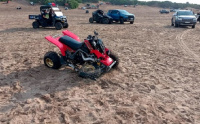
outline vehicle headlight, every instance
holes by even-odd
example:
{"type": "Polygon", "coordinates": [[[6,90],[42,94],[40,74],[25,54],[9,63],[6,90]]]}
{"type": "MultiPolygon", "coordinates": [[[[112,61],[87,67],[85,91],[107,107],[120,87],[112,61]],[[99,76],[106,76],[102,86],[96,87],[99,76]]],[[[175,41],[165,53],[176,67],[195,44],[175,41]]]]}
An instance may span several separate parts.
{"type": "Polygon", "coordinates": [[[182,21],[182,18],[178,17],[178,20],[182,21]]]}
{"type": "Polygon", "coordinates": [[[197,21],[196,17],[195,19],[194,17],[193,21],[197,21]]]}

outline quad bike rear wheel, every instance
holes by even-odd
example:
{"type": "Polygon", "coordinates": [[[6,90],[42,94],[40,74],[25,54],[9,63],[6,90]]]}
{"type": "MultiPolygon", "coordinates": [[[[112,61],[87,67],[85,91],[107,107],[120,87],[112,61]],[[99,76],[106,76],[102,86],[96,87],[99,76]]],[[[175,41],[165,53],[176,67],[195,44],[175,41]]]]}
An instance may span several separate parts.
{"type": "Polygon", "coordinates": [[[39,28],[39,23],[36,21],[35,20],[32,24],[33,28],[35,29],[39,28]]]}
{"type": "Polygon", "coordinates": [[[60,22],[56,22],[55,27],[57,30],[61,30],[63,27],[62,23],[60,22]]]}
{"type": "Polygon", "coordinates": [[[81,68],[79,71],[79,75],[80,77],[94,79],[94,80],[100,76],[101,74],[101,70],[96,68],[92,65],[87,63],[85,63],[81,68]]]}
{"type": "Polygon", "coordinates": [[[56,52],[55,52],[49,51],[51,52],[47,52],[44,57],[44,62],[45,66],[46,66],[53,69],[59,69],[61,66],[60,58],[56,52]]]}

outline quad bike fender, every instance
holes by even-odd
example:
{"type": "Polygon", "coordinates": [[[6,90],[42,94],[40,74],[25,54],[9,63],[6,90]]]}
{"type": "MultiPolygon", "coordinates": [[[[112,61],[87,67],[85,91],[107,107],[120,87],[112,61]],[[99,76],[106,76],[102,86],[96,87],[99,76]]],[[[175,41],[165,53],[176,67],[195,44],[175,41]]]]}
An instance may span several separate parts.
{"type": "Polygon", "coordinates": [[[111,58],[108,56],[107,56],[102,60],[100,62],[107,66],[110,66],[113,62],[112,58],[111,58]]]}
{"type": "Polygon", "coordinates": [[[46,39],[55,45],[60,49],[62,56],[65,56],[66,55],[65,51],[69,48],[67,46],[58,41],[58,38],[55,39],[51,36],[46,36],[45,39],[46,39]]]}
{"type": "Polygon", "coordinates": [[[94,50],[90,53],[94,53],[97,57],[98,59],[101,58],[103,58],[99,61],[102,63],[107,66],[110,66],[113,62],[112,57],[111,59],[108,55],[104,54],[106,55],[101,54],[98,50],[94,50]]]}
{"type": "Polygon", "coordinates": [[[75,39],[75,40],[80,42],[80,38],[78,36],[71,32],[67,30],[66,30],[62,32],[63,34],[68,36],[74,39],[75,39]]]}

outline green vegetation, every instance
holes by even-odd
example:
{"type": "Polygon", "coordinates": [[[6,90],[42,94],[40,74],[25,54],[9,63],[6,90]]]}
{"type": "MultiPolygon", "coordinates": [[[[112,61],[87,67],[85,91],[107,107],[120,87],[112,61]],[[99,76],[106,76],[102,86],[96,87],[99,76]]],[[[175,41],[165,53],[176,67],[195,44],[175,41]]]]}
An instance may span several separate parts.
{"type": "Polygon", "coordinates": [[[79,5],[78,1],[74,0],[68,0],[68,3],[71,9],[74,9],[78,7],[79,5]]]}
{"type": "MultiPolygon", "coordinates": [[[[150,1],[148,2],[136,0],[103,0],[101,1],[110,2],[111,4],[118,5],[134,5],[138,4],[140,5],[144,5],[156,7],[169,8],[180,8],[182,9],[188,7],[199,9],[200,7],[200,5],[196,4],[190,4],[189,2],[185,3],[179,3],[167,1],[160,2],[158,1],[150,1]]],[[[78,7],[79,3],[87,3],[85,2],[90,3],[97,3],[100,1],[98,0],[29,0],[36,3],[46,4],[49,3],[54,2],[60,5],[65,5],[63,4],[68,3],[70,7],[71,8],[73,9],[78,7]]],[[[6,0],[0,0],[1,1],[8,1],[6,0]]]]}
{"type": "MultiPolygon", "coordinates": [[[[199,9],[200,7],[200,5],[196,4],[190,4],[189,2],[185,3],[178,3],[167,1],[160,2],[158,1],[150,1],[148,2],[136,0],[104,0],[104,1],[112,3],[110,4],[121,5],[137,5],[135,4],[144,5],[156,7],[169,8],[183,8],[181,9],[189,7],[199,9]]],[[[84,0],[86,1],[88,0],[84,0]]]]}
{"type": "Polygon", "coordinates": [[[199,9],[200,7],[200,5],[196,4],[190,4],[189,2],[183,3],[179,3],[167,1],[160,2],[158,1],[150,1],[148,2],[138,1],[138,4],[141,5],[153,6],[157,7],[168,8],[179,8],[183,9],[189,7],[199,9]]]}
{"type": "Polygon", "coordinates": [[[62,6],[66,4],[64,3],[68,3],[70,8],[73,9],[77,8],[79,5],[79,3],[82,3],[82,0],[30,0],[30,1],[35,3],[39,3],[43,5],[47,5],[46,4],[54,2],[55,3],[62,6]]]}
{"type": "Polygon", "coordinates": [[[118,5],[136,5],[138,2],[138,0],[105,0],[103,1],[110,2],[111,4],[118,5]]]}
{"type": "Polygon", "coordinates": [[[83,3],[87,3],[85,2],[92,3],[98,3],[100,1],[98,0],[82,0],[83,3]]]}

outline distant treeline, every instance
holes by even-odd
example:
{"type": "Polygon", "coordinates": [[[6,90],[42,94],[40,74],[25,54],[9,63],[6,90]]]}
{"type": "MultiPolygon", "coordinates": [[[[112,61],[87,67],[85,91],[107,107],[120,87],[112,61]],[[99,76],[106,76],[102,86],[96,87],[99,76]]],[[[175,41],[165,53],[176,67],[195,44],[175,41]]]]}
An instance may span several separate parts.
{"type": "MultiPolygon", "coordinates": [[[[112,3],[110,4],[119,5],[144,5],[156,7],[167,8],[176,8],[174,9],[183,8],[181,9],[189,7],[199,9],[200,7],[200,5],[196,4],[190,4],[189,2],[183,3],[179,3],[167,1],[160,2],[158,1],[149,1],[149,2],[134,0],[103,0],[101,1],[112,3]]],[[[65,5],[65,3],[68,3],[70,7],[70,8],[74,9],[72,8],[76,8],[78,7],[78,3],[97,3],[100,1],[98,0],[29,0],[29,1],[37,3],[45,4],[49,3],[54,2],[60,5],[65,5]]],[[[8,1],[6,0],[0,0],[1,1],[8,1]]]]}
{"type": "Polygon", "coordinates": [[[198,9],[200,8],[200,5],[196,4],[190,4],[189,2],[183,3],[179,3],[167,1],[160,2],[158,1],[150,1],[148,2],[138,1],[139,6],[140,5],[144,5],[157,7],[168,8],[173,8],[178,9],[176,8],[181,8],[181,9],[189,7],[193,8],[198,9]]]}
{"type": "Polygon", "coordinates": [[[152,1],[146,2],[146,1],[130,0],[104,0],[104,1],[112,3],[110,4],[121,5],[138,5],[136,4],[140,5],[144,5],[156,7],[167,8],[177,8],[175,9],[181,8],[181,9],[189,7],[199,9],[200,7],[200,5],[196,4],[190,4],[189,2],[183,3],[179,3],[167,1],[159,2],[161,1],[152,1]]]}

